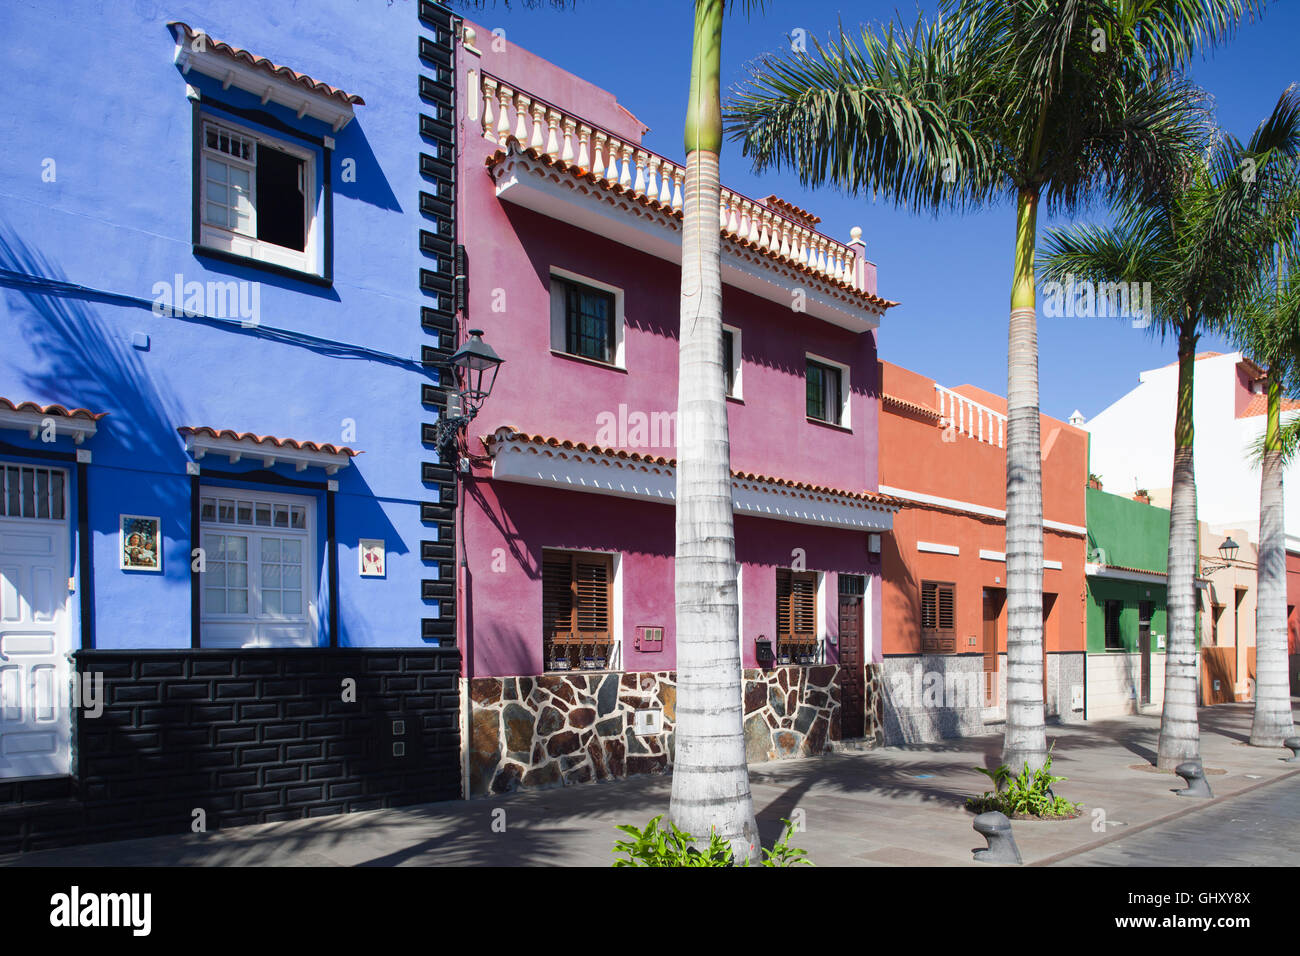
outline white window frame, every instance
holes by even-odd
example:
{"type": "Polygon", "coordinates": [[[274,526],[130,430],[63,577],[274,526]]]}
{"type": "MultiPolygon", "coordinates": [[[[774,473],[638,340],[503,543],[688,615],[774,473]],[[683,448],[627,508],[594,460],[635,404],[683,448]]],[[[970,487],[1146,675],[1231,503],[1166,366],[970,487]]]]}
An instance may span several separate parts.
{"type": "Polygon", "coordinates": [[[614,296],[613,332],[614,336],[614,354],[612,362],[606,362],[569,352],[567,346],[566,312],[564,298],[557,293],[562,286],[548,280],[548,293],[550,304],[551,327],[550,342],[552,353],[592,363],[626,370],[625,337],[624,289],[575,272],[552,266],[549,271],[549,278],[558,278],[610,293],[614,296]]]}
{"type": "MultiPolygon", "coordinates": [[[[808,421],[824,424],[851,430],[852,426],[850,413],[851,407],[851,395],[850,368],[845,364],[812,352],[805,352],[805,359],[837,369],[840,373],[841,406],[839,420],[828,422],[809,417],[808,421]]],[[[806,393],[807,371],[805,363],[805,373],[803,377],[805,389],[801,396],[805,402],[805,416],[806,414],[806,393]]]]}
{"type": "Polygon", "coordinates": [[[323,218],[319,208],[321,197],[317,179],[317,157],[311,150],[216,116],[200,114],[199,214],[201,246],[315,275],[324,275],[321,260],[323,218]],[[253,141],[257,151],[265,145],[282,151],[304,162],[304,225],[305,247],[302,252],[257,239],[256,165],[208,148],[206,130],[210,125],[253,141]],[[252,205],[252,235],[247,235],[207,222],[207,162],[209,157],[228,164],[232,162],[250,169],[250,201],[252,205]]]}
{"type": "Polygon", "coordinates": [[[732,336],[732,389],[726,397],[743,401],[743,390],[742,375],[743,363],[741,358],[742,352],[742,331],[738,328],[724,323],[722,327],[724,332],[730,332],[732,336]]]}
{"type": "Polygon", "coordinates": [[[299,529],[262,525],[200,521],[199,540],[203,547],[208,534],[241,535],[248,538],[247,563],[248,612],[241,614],[210,614],[207,609],[206,586],[201,572],[198,585],[200,592],[200,646],[206,647],[319,647],[319,609],[316,526],[317,499],[312,497],[207,485],[199,488],[199,498],[231,499],[259,504],[297,506],[305,508],[305,528],[299,529]],[[261,541],[263,537],[302,539],[302,609],[301,614],[272,616],[261,612],[261,541]]]}

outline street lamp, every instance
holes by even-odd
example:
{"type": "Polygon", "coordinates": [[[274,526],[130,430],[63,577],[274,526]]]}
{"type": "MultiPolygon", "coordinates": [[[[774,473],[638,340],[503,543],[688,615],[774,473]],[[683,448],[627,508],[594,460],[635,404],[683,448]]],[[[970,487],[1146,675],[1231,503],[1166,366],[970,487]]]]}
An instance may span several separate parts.
{"type": "Polygon", "coordinates": [[[1240,546],[1228,536],[1219,547],[1218,550],[1225,563],[1218,564],[1202,565],[1201,574],[1210,574],[1230,567],[1236,559],[1240,546]]]}
{"type": "Polygon", "coordinates": [[[473,329],[468,331],[470,337],[448,360],[447,365],[454,380],[459,380],[459,387],[450,394],[446,410],[437,424],[437,446],[440,457],[444,462],[457,461],[459,456],[458,437],[476,416],[483,402],[491,393],[499,368],[504,361],[482,338],[483,330],[473,329]]]}

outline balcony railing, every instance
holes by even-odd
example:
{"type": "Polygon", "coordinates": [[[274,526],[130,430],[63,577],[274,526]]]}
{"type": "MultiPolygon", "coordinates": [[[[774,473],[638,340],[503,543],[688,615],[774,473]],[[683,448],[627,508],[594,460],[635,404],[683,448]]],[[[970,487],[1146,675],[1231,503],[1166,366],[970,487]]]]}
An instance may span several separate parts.
{"type": "MultiPolygon", "coordinates": [[[[622,139],[611,133],[484,73],[480,75],[481,108],[477,110],[483,136],[504,148],[510,139],[553,160],[562,161],[614,187],[657,202],[664,208],[678,213],[682,208],[686,173],[682,165],[622,139]]],[[[725,235],[757,248],[833,282],[843,283],[855,291],[868,292],[860,228],[854,227],[850,244],[840,243],[767,204],[724,188],[721,193],[719,230],[725,235]]]]}
{"type": "Polygon", "coordinates": [[[1004,447],[1007,416],[961,395],[936,383],[935,387],[941,426],[946,429],[951,427],[958,433],[1000,447],[1004,447]]]}

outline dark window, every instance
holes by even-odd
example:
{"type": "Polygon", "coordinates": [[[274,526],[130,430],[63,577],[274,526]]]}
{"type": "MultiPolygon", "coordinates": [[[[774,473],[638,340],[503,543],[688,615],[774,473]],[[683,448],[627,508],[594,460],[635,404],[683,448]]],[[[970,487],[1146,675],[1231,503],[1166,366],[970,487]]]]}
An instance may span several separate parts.
{"type": "Polygon", "coordinates": [[[615,297],[612,293],[553,276],[551,281],[560,285],[564,311],[564,350],[570,354],[608,363],[614,362],[614,325],[615,297]]]}
{"type": "Polygon", "coordinates": [[[955,584],[948,582],[923,581],[921,588],[921,652],[928,654],[951,654],[956,652],[955,613],[955,584]]]}
{"type": "Polygon", "coordinates": [[[777,569],[776,576],[777,608],[777,649],[778,661],[787,658],[789,663],[815,663],[818,645],[816,610],[817,576],[815,572],[797,572],[787,569],[777,569]]]}
{"type": "Polygon", "coordinates": [[[1105,604],[1105,649],[1110,650],[1125,650],[1121,629],[1121,623],[1122,601],[1108,600],[1105,604]]]}
{"type": "Polygon", "coordinates": [[[612,626],[612,556],[602,554],[547,550],[543,557],[543,640],[545,669],[552,670],[607,669],[614,641],[612,626]]]}
{"type": "Polygon", "coordinates": [[[806,414],[808,418],[839,425],[841,422],[842,399],[841,382],[841,370],[809,359],[806,368],[806,414]]]}
{"type": "Polygon", "coordinates": [[[735,385],[734,362],[734,337],[731,331],[724,329],[722,333],[722,359],[726,393],[729,397],[734,394],[735,385]]]}
{"type": "Polygon", "coordinates": [[[256,171],[257,239],[299,251],[305,250],[305,161],[262,143],[258,149],[256,171]]]}

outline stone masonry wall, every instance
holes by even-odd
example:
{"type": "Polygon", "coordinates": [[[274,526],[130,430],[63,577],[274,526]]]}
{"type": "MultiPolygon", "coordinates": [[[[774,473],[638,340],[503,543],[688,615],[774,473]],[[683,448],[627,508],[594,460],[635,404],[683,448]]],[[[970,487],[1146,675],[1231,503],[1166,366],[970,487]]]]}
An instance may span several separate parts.
{"type": "MultiPolygon", "coordinates": [[[[534,677],[489,677],[470,680],[469,780],[471,796],[509,792],[518,789],[576,784],[669,771],[674,759],[676,672],[658,672],[553,674],[534,677]],[[652,708],[662,710],[662,732],[641,736],[634,732],[634,711],[652,708]]],[[[840,706],[839,667],[825,666],[744,670],[745,735],[747,760],[755,762],[821,754],[840,738],[840,706]]],[[[868,674],[867,739],[880,739],[875,668],[868,674]]]]}

